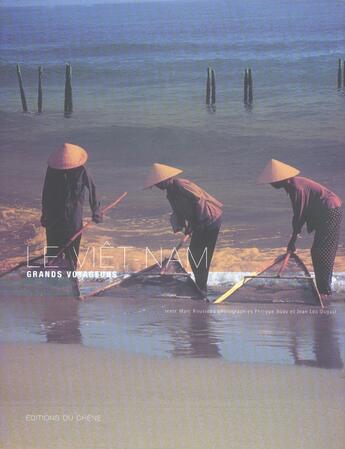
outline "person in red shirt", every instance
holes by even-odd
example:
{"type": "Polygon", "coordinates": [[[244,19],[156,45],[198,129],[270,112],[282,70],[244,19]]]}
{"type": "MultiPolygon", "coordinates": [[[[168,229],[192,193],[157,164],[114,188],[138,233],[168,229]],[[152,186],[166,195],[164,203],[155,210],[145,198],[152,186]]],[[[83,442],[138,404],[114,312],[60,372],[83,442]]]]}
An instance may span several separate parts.
{"type": "Polygon", "coordinates": [[[154,163],[145,181],[144,189],[155,186],[162,190],[166,190],[167,194],[167,198],[172,208],[171,223],[174,232],[183,231],[186,235],[190,233],[191,237],[188,256],[190,264],[194,275],[196,284],[204,297],[207,295],[207,283],[210,265],[218,236],[221,224],[222,209],[223,205],[216,199],[201,188],[189,180],[175,177],[182,172],[182,170],[162,164],[154,163]]]}
{"type": "Polygon", "coordinates": [[[297,176],[300,172],[295,168],[276,160],[272,159],[268,163],[258,179],[258,183],[268,183],[273,187],[277,189],[284,188],[291,200],[293,210],[292,229],[292,235],[287,247],[288,251],[294,252],[297,237],[306,223],[308,233],[315,231],[314,241],[311,250],[311,254],[317,286],[320,294],[327,296],[331,294],[331,286],[334,262],[338,246],[342,216],[342,201],[336,194],[320,184],[308,178],[297,176]]]}

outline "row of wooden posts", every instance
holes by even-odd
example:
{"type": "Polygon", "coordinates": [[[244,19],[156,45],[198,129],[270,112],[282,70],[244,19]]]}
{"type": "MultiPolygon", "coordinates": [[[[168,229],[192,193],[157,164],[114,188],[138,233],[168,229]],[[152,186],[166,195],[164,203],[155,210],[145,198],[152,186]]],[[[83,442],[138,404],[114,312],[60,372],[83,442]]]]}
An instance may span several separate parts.
{"type": "MultiPolygon", "coordinates": [[[[72,116],[73,108],[72,81],[72,68],[70,64],[66,64],[65,71],[65,85],[64,108],[64,113],[66,117],[72,116]]],[[[211,106],[215,106],[216,102],[216,81],[215,70],[208,66],[207,72],[206,89],[206,105],[211,106]]],[[[246,105],[251,105],[253,102],[253,80],[251,68],[246,68],[244,74],[244,89],[243,100],[246,105]]],[[[23,83],[20,66],[17,63],[17,73],[23,112],[28,112],[28,108],[23,83]]],[[[38,66],[38,94],[37,109],[38,113],[42,113],[43,109],[42,76],[42,66],[38,66]]],[[[338,74],[337,81],[339,89],[343,87],[345,88],[345,60],[338,59],[338,74]]]]}
{"type": "MultiPolygon", "coordinates": [[[[73,110],[72,80],[72,69],[70,64],[66,64],[65,71],[65,85],[64,108],[64,113],[67,118],[72,114],[73,110]]],[[[19,85],[22,108],[23,112],[28,112],[28,108],[27,103],[22,77],[20,66],[18,63],[16,67],[19,85]]],[[[42,113],[43,109],[43,101],[42,78],[42,74],[43,70],[41,65],[38,68],[38,88],[37,111],[38,113],[42,113]]]]}
{"type": "MultiPolygon", "coordinates": [[[[216,83],[215,70],[209,67],[208,67],[207,71],[206,90],[206,105],[210,106],[214,106],[216,103],[216,83]]],[[[245,104],[250,105],[253,103],[253,83],[252,72],[250,68],[245,69],[244,76],[244,93],[243,100],[245,104]]]]}
{"type": "Polygon", "coordinates": [[[338,61],[338,75],[337,79],[338,85],[338,89],[341,89],[343,86],[345,89],[345,60],[342,61],[340,58],[338,61]]]}

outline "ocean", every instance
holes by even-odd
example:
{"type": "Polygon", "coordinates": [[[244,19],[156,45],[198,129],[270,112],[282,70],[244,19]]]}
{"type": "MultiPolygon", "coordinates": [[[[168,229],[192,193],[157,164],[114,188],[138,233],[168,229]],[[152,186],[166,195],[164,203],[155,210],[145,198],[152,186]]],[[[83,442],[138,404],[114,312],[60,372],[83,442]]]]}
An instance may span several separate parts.
{"type": "MultiPolygon", "coordinates": [[[[0,79],[2,131],[1,170],[1,205],[15,204],[39,210],[42,185],[48,154],[66,140],[86,147],[90,154],[89,167],[94,175],[104,204],[126,189],[130,192],[125,206],[118,209],[113,230],[117,237],[133,231],[128,243],[144,246],[156,239],[157,246],[173,241],[167,222],[169,207],[161,192],[141,192],[140,187],[151,162],[162,162],[184,169],[184,176],[195,181],[224,203],[223,235],[218,244],[222,247],[248,247],[275,248],[284,247],[290,234],[291,210],[288,198],[281,192],[254,184],[256,177],[269,158],[276,158],[299,168],[302,174],[323,183],[345,198],[344,129],[345,89],[337,89],[337,63],[345,55],[344,2],[335,0],[301,1],[221,1],[165,2],[63,6],[1,7],[1,40],[0,79]],[[72,64],[74,114],[70,119],[63,118],[64,77],[65,63],[72,64]],[[217,98],[215,111],[205,106],[206,67],[212,67],[216,73],[217,98]],[[254,100],[252,108],[243,104],[243,73],[248,66],[253,70],[254,100]],[[32,114],[22,115],[15,68],[16,63],[20,63],[29,107],[32,114]],[[43,66],[43,115],[37,115],[37,68],[43,66]]],[[[306,235],[299,245],[306,248],[310,245],[310,237],[306,235]]],[[[344,252],[344,238],[342,233],[340,251],[344,252]]]]}
{"type": "Polygon", "coordinates": [[[2,111],[17,111],[19,106],[14,64],[21,63],[31,108],[34,108],[38,65],[43,65],[46,91],[44,107],[47,112],[61,111],[64,77],[64,63],[71,63],[73,68],[76,112],[92,112],[100,123],[109,123],[109,114],[115,124],[157,126],[183,126],[242,134],[254,136],[263,129],[280,137],[290,136],[293,128],[295,137],[322,131],[324,136],[333,136],[343,117],[343,95],[336,92],[337,58],[344,58],[345,37],[344,32],[345,2],[335,0],[269,1],[217,1],[211,2],[163,2],[83,6],[56,6],[9,8],[1,8],[1,75],[2,111]],[[217,82],[217,115],[211,116],[204,107],[206,69],[209,65],[215,69],[217,82]],[[255,103],[250,115],[243,106],[242,97],[243,72],[248,66],[253,70],[255,103]]]}

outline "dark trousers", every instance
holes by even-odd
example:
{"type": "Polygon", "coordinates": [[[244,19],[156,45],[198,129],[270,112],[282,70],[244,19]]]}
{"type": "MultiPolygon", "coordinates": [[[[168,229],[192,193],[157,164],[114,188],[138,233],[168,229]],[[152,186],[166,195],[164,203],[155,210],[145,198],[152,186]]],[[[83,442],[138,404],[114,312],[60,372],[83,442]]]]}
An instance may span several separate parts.
{"type": "Polygon", "coordinates": [[[210,266],[218,236],[221,224],[220,220],[208,226],[198,229],[193,232],[189,248],[188,259],[193,272],[197,286],[203,291],[207,291],[207,283],[210,266]]]}
{"type": "Polygon", "coordinates": [[[319,222],[316,227],[313,245],[311,249],[311,254],[314,270],[316,282],[318,289],[321,294],[331,294],[331,289],[332,277],[335,258],[338,246],[340,230],[340,226],[342,218],[342,208],[333,208],[335,209],[330,209],[320,217],[319,222]]]}
{"type": "MultiPolygon", "coordinates": [[[[55,256],[61,249],[77,231],[71,231],[64,229],[60,229],[56,227],[47,227],[46,230],[47,247],[55,247],[53,248],[47,248],[47,256],[55,256]]],[[[76,269],[77,265],[80,245],[81,235],[79,235],[64,252],[64,254],[69,263],[71,263],[71,269],[76,269]]],[[[56,265],[58,266],[58,261],[56,261],[56,265]]],[[[48,259],[52,261],[54,259],[48,259]]],[[[53,262],[52,265],[55,265],[53,262]]]]}

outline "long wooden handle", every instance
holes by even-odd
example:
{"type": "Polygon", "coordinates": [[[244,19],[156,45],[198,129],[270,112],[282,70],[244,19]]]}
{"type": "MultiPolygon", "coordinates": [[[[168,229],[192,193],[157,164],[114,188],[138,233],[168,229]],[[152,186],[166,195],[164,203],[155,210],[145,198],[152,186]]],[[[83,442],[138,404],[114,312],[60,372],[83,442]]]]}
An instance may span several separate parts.
{"type": "Polygon", "coordinates": [[[236,291],[241,287],[246,284],[249,280],[260,275],[260,274],[274,266],[278,261],[282,259],[283,256],[280,256],[277,258],[272,262],[270,262],[270,264],[260,268],[261,269],[257,272],[253,272],[250,277],[246,278],[245,277],[235,284],[227,291],[217,298],[213,303],[214,304],[219,304],[221,303],[229,297],[236,291]]]}
{"type": "MultiPolygon", "coordinates": [[[[91,293],[79,298],[79,299],[84,300],[91,297],[97,296],[106,291],[121,284],[121,282],[125,279],[117,279],[113,282],[112,282],[106,286],[99,289],[91,293]]],[[[151,266],[138,272],[131,274],[131,278],[140,276],[151,270],[155,265],[151,266]]],[[[188,239],[191,236],[187,234],[181,239],[179,243],[175,248],[176,251],[178,251],[188,239]]],[[[165,272],[166,267],[165,263],[167,263],[169,259],[165,259],[162,264],[162,268],[161,269],[160,274],[164,274],[165,272]]]]}
{"type": "Polygon", "coordinates": [[[280,278],[288,263],[291,256],[291,251],[288,251],[284,258],[284,259],[279,270],[277,274],[277,277],[280,278]]]}
{"type": "MultiPolygon", "coordinates": [[[[187,240],[188,240],[190,236],[191,235],[187,234],[183,236],[183,237],[175,248],[175,251],[178,252],[187,240]]],[[[162,267],[160,271],[160,274],[164,274],[167,268],[167,265],[170,259],[167,259],[163,262],[162,267]],[[165,262],[167,263],[164,263],[165,262]]]]}
{"type": "MultiPolygon", "coordinates": [[[[86,228],[90,226],[94,223],[91,219],[90,221],[85,224],[82,228],[71,237],[68,241],[57,253],[54,257],[54,259],[56,259],[60,257],[63,253],[71,244],[75,239],[79,237],[86,228]]],[[[124,192],[123,194],[118,197],[115,201],[107,206],[101,210],[102,215],[103,214],[109,210],[114,207],[122,201],[128,193],[129,192],[124,192]]],[[[48,261],[47,267],[52,265],[55,261],[53,260],[49,262],[48,261]]]]}
{"type": "MultiPolygon", "coordinates": [[[[28,261],[28,260],[23,261],[6,271],[0,274],[0,278],[6,275],[11,273],[16,270],[30,263],[30,264],[44,257],[44,253],[40,255],[33,258],[28,261]]],[[[55,257],[59,257],[72,242],[88,227],[94,222],[90,221],[84,225],[67,243],[60,251],[59,249],[58,255],[55,257]]],[[[116,206],[128,193],[129,192],[124,192],[123,194],[112,203],[101,210],[102,214],[103,214],[109,210],[110,209],[116,206]]],[[[48,266],[50,265],[54,262],[51,262],[46,265],[48,266]]]]}
{"type": "Polygon", "coordinates": [[[176,251],[178,251],[190,237],[190,234],[185,234],[187,235],[184,235],[182,239],[181,239],[179,243],[176,247],[176,251]]]}
{"type": "Polygon", "coordinates": [[[5,271],[0,274],[0,278],[4,277],[5,275],[9,274],[18,269],[28,264],[30,264],[44,257],[45,256],[41,254],[41,255],[35,257],[31,259],[23,261],[11,268],[5,271]]]}

